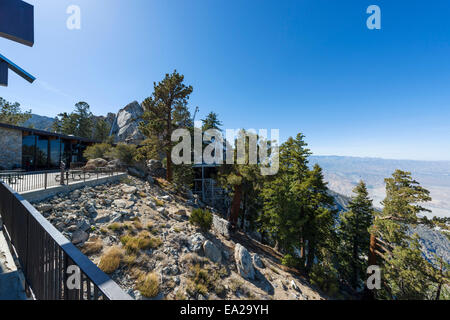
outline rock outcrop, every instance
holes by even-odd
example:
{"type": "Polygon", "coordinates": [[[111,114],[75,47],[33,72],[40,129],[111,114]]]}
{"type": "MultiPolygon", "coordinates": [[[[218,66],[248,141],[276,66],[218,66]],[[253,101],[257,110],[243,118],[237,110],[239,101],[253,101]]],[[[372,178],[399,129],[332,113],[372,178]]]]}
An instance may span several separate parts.
{"type": "Polygon", "coordinates": [[[113,123],[111,132],[115,137],[115,142],[117,143],[121,142],[137,144],[144,140],[144,136],[139,129],[139,123],[143,121],[141,118],[144,111],[141,105],[136,101],[134,101],[119,111],[113,123]]]}
{"type": "Polygon", "coordinates": [[[255,277],[255,270],[253,264],[252,258],[250,254],[246,248],[241,245],[242,244],[237,243],[235,247],[235,259],[237,268],[240,275],[244,278],[249,280],[253,280],[255,277]]]}

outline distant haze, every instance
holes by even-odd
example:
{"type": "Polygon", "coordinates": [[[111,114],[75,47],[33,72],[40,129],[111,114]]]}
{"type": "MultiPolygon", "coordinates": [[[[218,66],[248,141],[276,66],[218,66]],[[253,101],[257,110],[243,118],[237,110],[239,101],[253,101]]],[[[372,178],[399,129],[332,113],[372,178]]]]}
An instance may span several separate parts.
{"type": "Polygon", "coordinates": [[[361,179],[367,184],[370,195],[374,200],[374,206],[381,208],[381,202],[385,196],[385,186],[384,179],[391,176],[393,172],[397,169],[411,172],[413,178],[430,191],[433,201],[425,206],[433,212],[426,216],[450,217],[450,161],[425,161],[403,160],[393,160],[377,158],[343,157],[345,156],[311,156],[310,161],[311,165],[318,163],[324,170],[324,175],[330,189],[343,195],[352,196],[352,190],[361,179]]]}

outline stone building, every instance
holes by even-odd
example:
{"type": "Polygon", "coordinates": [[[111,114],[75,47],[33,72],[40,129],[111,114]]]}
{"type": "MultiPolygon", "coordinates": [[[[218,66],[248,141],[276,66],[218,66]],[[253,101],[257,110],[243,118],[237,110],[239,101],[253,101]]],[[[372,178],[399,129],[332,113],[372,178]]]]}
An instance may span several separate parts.
{"type": "Polygon", "coordinates": [[[84,138],[59,134],[40,130],[0,123],[0,170],[22,169],[28,171],[55,169],[59,168],[61,159],[65,162],[67,167],[72,163],[77,163],[84,162],[83,153],[87,146],[94,144],[96,141],[84,138]]]}

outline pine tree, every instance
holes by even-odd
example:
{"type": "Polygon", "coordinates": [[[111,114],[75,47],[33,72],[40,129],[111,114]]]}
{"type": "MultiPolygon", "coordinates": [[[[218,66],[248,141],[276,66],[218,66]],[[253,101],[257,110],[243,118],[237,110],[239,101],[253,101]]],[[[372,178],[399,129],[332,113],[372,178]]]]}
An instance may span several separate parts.
{"type": "Polygon", "coordinates": [[[244,164],[237,164],[237,149],[233,148],[234,158],[234,164],[230,165],[220,166],[218,179],[221,186],[232,191],[232,199],[231,210],[229,219],[233,226],[237,226],[239,216],[241,216],[242,227],[244,227],[246,220],[250,225],[251,229],[256,228],[256,223],[257,217],[262,205],[259,193],[262,187],[263,178],[260,171],[260,164],[249,164],[249,141],[256,138],[257,144],[257,153],[262,141],[258,137],[250,138],[254,134],[241,130],[238,135],[238,139],[243,139],[245,142],[244,164]],[[243,210],[240,209],[242,204],[243,210]]]}
{"type": "Polygon", "coordinates": [[[399,299],[429,299],[429,291],[432,286],[429,271],[435,268],[423,256],[417,235],[408,235],[408,228],[417,225],[420,221],[418,213],[430,211],[419,205],[425,202],[431,201],[428,190],[420,186],[418,182],[412,179],[411,174],[397,169],[391,178],[385,179],[386,185],[386,198],[382,203],[384,207],[382,212],[376,214],[372,232],[389,245],[383,248],[384,253],[380,260],[384,277],[383,288],[377,294],[380,298],[399,299]]]}
{"type": "Polygon", "coordinates": [[[93,129],[93,122],[92,120],[93,114],[91,113],[89,104],[83,101],[79,101],[75,106],[74,116],[77,124],[76,131],[75,135],[81,137],[88,138],[92,138],[93,129]]]}
{"type": "Polygon", "coordinates": [[[221,125],[222,127],[222,122],[219,121],[218,116],[216,113],[212,112],[210,112],[206,117],[205,119],[202,119],[202,128],[203,132],[208,130],[211,129],[215,129],[220,130],[221,125]]]}
{"type": "Polygon", "coordinates": [[[164,79],[158,83],[154,83],[154,90],[153,95],[144,100],[143,105],[145,111],[142,118],[145,121],[140,124],[140,131],[147,137],[146,144],[141,152],[153,153],[152,156],[156,153],[163,152],[166,158],[167,176],[167,180],[172,182],[173,176],[173,170],[171,156],[171,150],[173,145],[171,141],[172,132],[177,128],[191,126],[190,114],[187,108],[188,99],[193,90],[192,86],[186,86],[184,83],[184,76],[175,71],[171,74],[166,74],[164,79]]]}
{"type": "Polygon", "coordinates": [[[89,104],[85,102],[78,102],[75,106],[75,111],[69,114],[66,112],[59,114],[56,118],[52,126],[52,128],[55,132],[67,135],[72,135],[80,137],[88,138],[92,138],[93,132],[93,124],[92,115],[89,104]]]}
{"type": "Polygon", "coordinates": [[[23,112],[20,107],[20,104],[16,102],[14,103],[9,102],[4,99],[0,97],[0,122],[3,123],[19,126],[24,124],[27,120],[31,118],[31,110],[23,112]]]}
{"type": "Polygon", "coordinates": [[[266,181],[262,192],[264,200],[264,213],[261,219],[262,229],[273,238],[279,248],[284,254],[283,263],[301,269],[308,276],[316,260],[320,262],[325,248],[329,248],[333,245],[335,236],[333,229],[335,218],[335,211],[331,208],[334,203],[333,198],[328,195],[328,190],[324,181],[321,168],[317,165],[310,171],[308,167],[308,159],[310,152],[302,134],[298,134],[295,139],[289,138],[280,148],[280,168],[278,174],[266,181]]]}
{"type": "Polygon", "coordinates": [[[95,121],[94,129],[93,138],[98,141],[105,142],[109,136],[111,128],[111,127],[104,119],[100,118],[95,121]]]}
{"type": "Polygon", "coordinates": [[[348,211],[342,213],[339,228],[339,238],[340,242],[339,253],[339,270],[341,278],[344,282],[348,284],[356,291],[360,288],[363,283],[368,265],[366,257],[369,249],[370,236],[369,229],[373,222],[373,217],[374,211],[372,201],[369,197],[366,185],[362,180],[353,190],[354,194],[348,206],[348,211]]]}

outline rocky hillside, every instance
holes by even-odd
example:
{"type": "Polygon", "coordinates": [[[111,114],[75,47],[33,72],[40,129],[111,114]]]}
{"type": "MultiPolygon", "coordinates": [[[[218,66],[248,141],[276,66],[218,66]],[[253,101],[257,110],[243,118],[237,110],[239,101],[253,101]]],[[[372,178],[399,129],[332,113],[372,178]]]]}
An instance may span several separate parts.
{"type": "Polygon", "coordinates": [[[272,249],[239,233],[231,236],[228,232],[228,222],[214,213],[212,229],[208,232],[202,232],[188,221],[192,210],[202,204],[194,197],[184,198],[164,188],[164,180],[160,185],[132,178],[119,183],[85,188],[66,195],[59,195],[44,202],[35,204],[39,211],[95,263],[106,272],[126,291],[137,299],[325,299],[322,295],[297,274],[280,264],[280,255],[272,249]]]}

